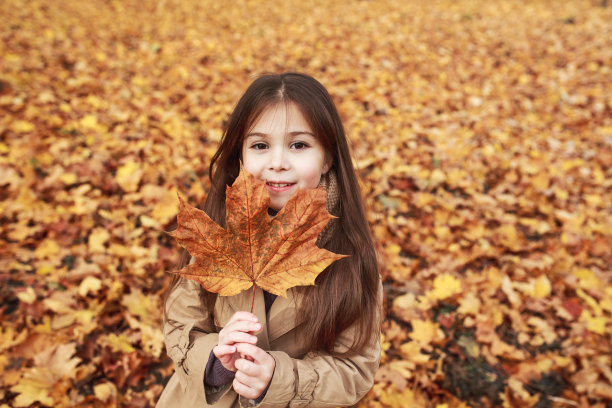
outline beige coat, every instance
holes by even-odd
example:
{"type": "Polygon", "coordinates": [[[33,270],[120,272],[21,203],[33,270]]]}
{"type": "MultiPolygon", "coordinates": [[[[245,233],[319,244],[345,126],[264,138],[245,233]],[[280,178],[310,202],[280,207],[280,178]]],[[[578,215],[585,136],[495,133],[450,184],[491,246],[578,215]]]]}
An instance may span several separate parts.
{"type": "MultiPolygon", "coordinates": [[[[358,402],[371,388],[380,357],[380,339],[378,333],[373,333],[371,346],[358,356],[347,358],[335,358],[324,352],[306,352],[299,339],[299,328],[295,327],[296,305],[291,289],[287,298],[277,297],[266,318],[263,292],[257,287],[253,312],[258,318],[263,327],[258,336],[257,345],[271,354],[275,360],[276,366],[269,388],[259,407],[316,407],[349,406],[358,402]]],[[[204,386],[204,372],[211,350],[218,342],[218,332],[237,310],[249,311],[251,306],[252,289],[231,297],[218,297],[214,309],[214,323],[207,318],[208,313],[202,309],[198,294],[199,284],[183,278],[168,297],[168,321],[164,326],[165,341],[168,354],[175,363],[175,371],[164,390],[156,407],[206,407],[210,405],[219,408],[244,406],[246,401],[235,393],[230,384],[216,391],[204,386]]],[[[352,330],[348,329],[339,336],[336,345],[336,351],[346,350],[353,340],[352,330]]],[[[379,304],[382,304],[382,285],[379,285],[379,304]]]]}

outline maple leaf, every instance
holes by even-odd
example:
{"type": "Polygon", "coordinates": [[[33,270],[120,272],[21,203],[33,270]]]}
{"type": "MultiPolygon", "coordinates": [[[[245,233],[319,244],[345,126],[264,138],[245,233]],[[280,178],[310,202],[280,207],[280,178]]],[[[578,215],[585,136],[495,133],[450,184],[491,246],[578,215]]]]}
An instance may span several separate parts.
{"type": "Polygon", "coordinates": [[[174,272],[184,277],[198,282],[209,291],[225,296],[232,296],[255,285],[271,293],[285,297],[287,289],[296,286],[313,284],[317,275],[333,262],[346,256],[317,247],[315,243],[319,234],[333,217],[326,210],[326,192],[323,188],[298,190],[272,220],[267,212],[270,200],[264,182],[257,180],[242,168],[233,185],[226,190],[227,230],[219,226],[204,212],[186,203],[179,197],[180,204],[177,229],[169,234],[196,258],[195,262],[180,270],[174,272]]]}

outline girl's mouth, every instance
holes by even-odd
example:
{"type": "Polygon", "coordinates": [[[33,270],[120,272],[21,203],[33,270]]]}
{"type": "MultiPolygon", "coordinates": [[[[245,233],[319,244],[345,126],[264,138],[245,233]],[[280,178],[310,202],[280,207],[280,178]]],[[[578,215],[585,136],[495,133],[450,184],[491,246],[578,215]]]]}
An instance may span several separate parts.
{"type": "Polygon", "coordinates": [[[273,182],[267,181],[266,184],[267,187],[270,192],[280,193],[288,190],[296,183],[277,182],[273,182]]]}

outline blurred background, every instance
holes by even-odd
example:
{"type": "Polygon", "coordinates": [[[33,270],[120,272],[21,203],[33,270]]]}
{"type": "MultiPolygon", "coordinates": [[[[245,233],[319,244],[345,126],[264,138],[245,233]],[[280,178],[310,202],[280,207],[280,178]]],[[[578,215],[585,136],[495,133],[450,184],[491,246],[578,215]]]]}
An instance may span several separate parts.
{"type": "Polygon", "coordinates": [[[179,246],[164,232],[174,227],[178,208],[177,191],[192,204],[202,204],[208,188],[208,166],[229,113],[248,84],[263,72],[301,71],[317,77],[333,95],[347,130],[379,252],[385,289],[382,362],[373,388],[359,407],[609,407],[612,401],[612,8],[603,1],[454,1],[379,0],[316,1],[102,0],[78,1],[2,0],[0,8],[0,407],[153,407],[174,367],[165,353],[161,328],[163,294],[179,254],[179,246]]]}

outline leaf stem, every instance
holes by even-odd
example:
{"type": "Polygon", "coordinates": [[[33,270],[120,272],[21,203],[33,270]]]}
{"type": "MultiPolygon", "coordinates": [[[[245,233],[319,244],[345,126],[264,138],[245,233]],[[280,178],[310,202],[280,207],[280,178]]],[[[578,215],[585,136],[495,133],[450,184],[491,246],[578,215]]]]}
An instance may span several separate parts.
{"type": "Polygon", "coordinates": [[[255,285],[256,287],[255,283],[253,283],[252,300],[251,309],[250,311],[252,314],[253,310],[255,295],[255,285]]]}

